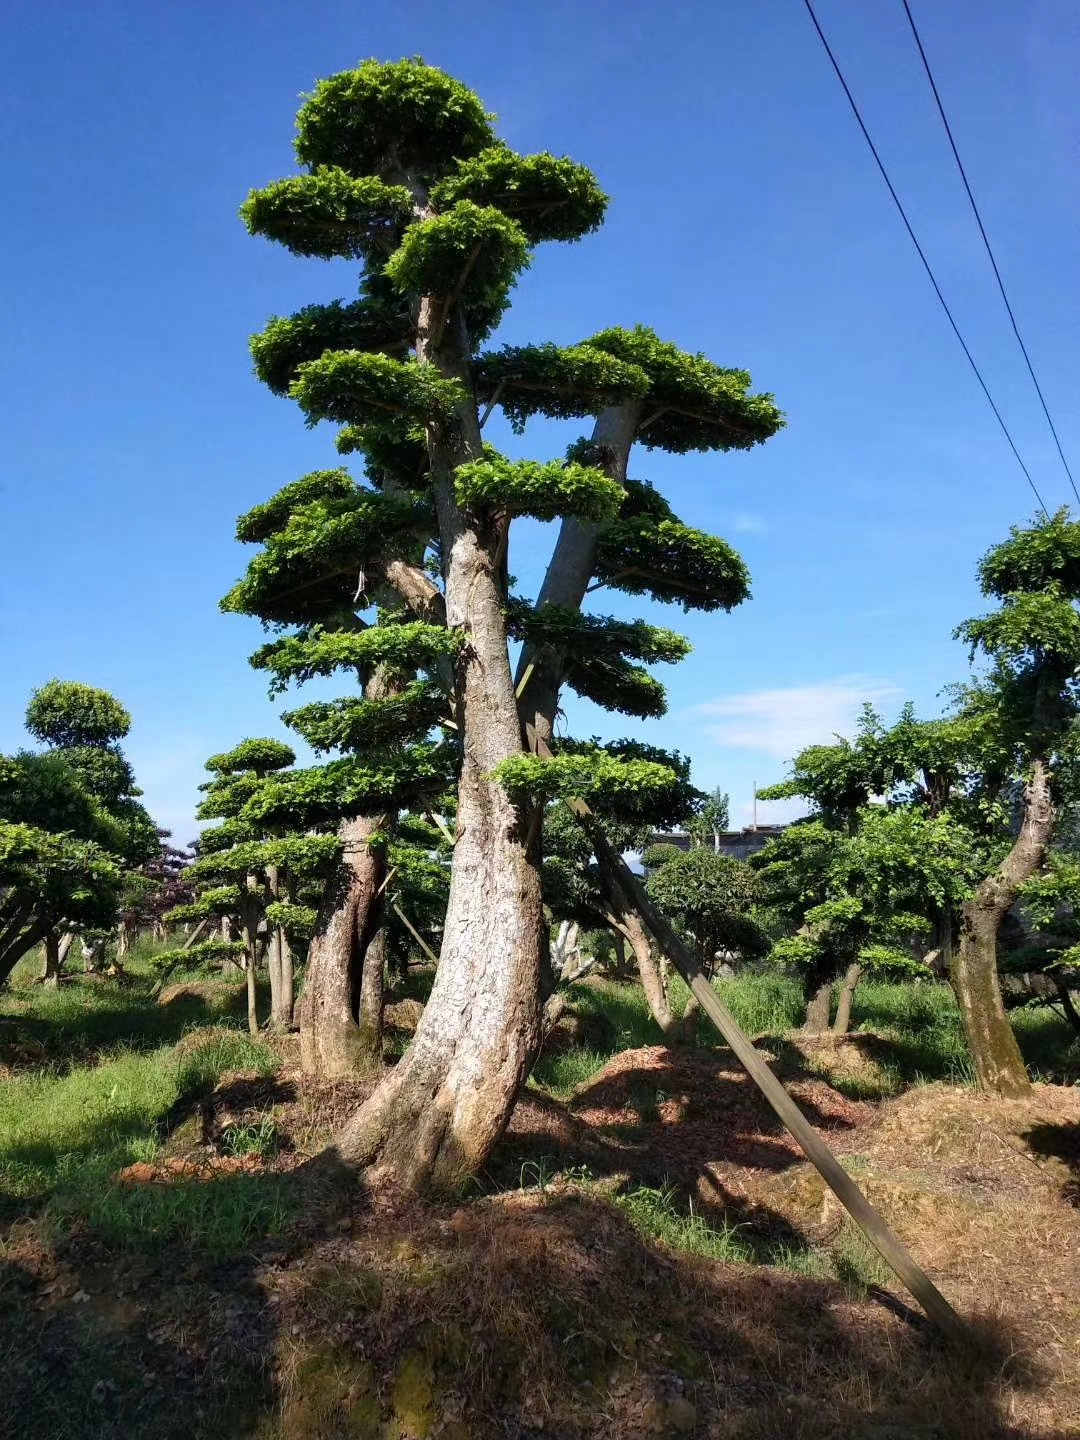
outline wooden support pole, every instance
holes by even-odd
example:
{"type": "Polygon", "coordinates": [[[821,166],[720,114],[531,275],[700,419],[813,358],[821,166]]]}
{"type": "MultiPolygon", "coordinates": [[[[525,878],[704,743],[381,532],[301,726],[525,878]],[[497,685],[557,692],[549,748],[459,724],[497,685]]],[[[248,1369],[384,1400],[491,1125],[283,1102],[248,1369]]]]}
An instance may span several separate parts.
{"type": "MultiPolygon", "coordinates": [[[[180,953],[188,951],[194,944],[213,919],[218,917],[206,916],[201,919],[196,927],[186,938],[180,949],[180,953]]],[[[150,992],[150,997],[155,998],[161,993],[169,977],[180,962],[178,955],[159,977],[150,992]]]]}
{"type": "MultiPolygon", "coordinates": [[[[806,1156],[871,1243],[941,1332],[953,1341],[969,1339],[965,1324],[841,1165],[766,1063],[702,972],[695,956],[652,902],[640,881],[609,843],[597,819],[583,800],[566,801],[584,827],[600,866],[613,871],[654,938],[682,976],[710,1019],[806,1156]]],[[[534,743],[537,753],[549,759],[552,752],[539,736],[534,743]]]]}
{"type": "Polygon", "coordinates": [[[405,926],[425,954],[432,963],[438,965],[438,957],[427,944],[397,903],[395,900],[391,904],[391,908],[405,926]]]}

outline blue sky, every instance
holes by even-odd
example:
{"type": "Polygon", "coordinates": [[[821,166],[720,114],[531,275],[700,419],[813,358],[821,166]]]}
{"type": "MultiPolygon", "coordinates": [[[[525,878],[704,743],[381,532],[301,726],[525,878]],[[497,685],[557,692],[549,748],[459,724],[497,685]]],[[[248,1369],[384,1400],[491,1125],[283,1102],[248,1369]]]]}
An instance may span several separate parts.
{"type": "MultiPolygon", "coordinates": [[[[128,749],[155,814],[187,839],[204,757],[248,734],[285,734],[248,657],[260,627],[216,608],[245,562],[232,536],[235,516],[305,471],[335,462],[330,429],[306,431],[295,407],[264,392],[250,373],[246,338],[271,315],[353,291],[348,267],[299,260],[247,236],[235,213],[248,189],[290,172],[292,122],[300,91],[362,58],[421,54],[477,88],[514,147],[567,153],[595,168],[613,201],[604,230],[577,246],[545,247],[520,286],[504,338],[572,342],[605,325],[643,323],[724,365],[746,366],[787,412],[788,429],[751,455],[674,457],[639,452],[632,472],[659,484],[685,519],[732,539],[752,567],[754,599],[731,616],[693,617],[617,597],[597,607],[685,628],[696,650],[671,676],[669,717],[645,726],[578,705],[569,717],[578,733],[641,734],[691,753],[699,784],[730,789],[734,820],[747,821],[752,783],[778,779],[793,748],[847,727],[864,695],[890,713],[908,696],[927,714],[966,664],[951,628],[980,605],[971,577],[978,556],[1034,505],[921,273],[799,0],[497,4],[479,0],[382,5],[272,0],[169,4],[13,0],[0,27],[0,99],[6,144],[6,222],[0,232],[0,513],[5,544],[0,580],[0,749],[22,744],[21,717],[30,689],[55,675],[111,688],[135,715],[128,749]]],[[[1078,395],[1080,10],[1072,0],[921,0],[913,7],[1064,445],[1080,466],[1078,395]]],[[[1049,505],[1065,502],[1068,487],[1013,343],[897,1],[818,0],[819,13],[941,280],[1049,505]]],[[[536,593],[543,527],[520,534],[511,558],[525,593],[536,593]]],[[[527,435],[522,454],[557,455],[572,435],[549,425],[527,435]]]]}

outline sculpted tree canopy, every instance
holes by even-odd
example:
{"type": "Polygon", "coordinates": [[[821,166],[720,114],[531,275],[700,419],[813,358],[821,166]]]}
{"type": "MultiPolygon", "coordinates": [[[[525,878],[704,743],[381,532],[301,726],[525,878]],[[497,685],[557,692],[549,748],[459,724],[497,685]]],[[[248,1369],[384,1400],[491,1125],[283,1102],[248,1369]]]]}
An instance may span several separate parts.
{"type": "Polygon", "coordinates": [[[62,929],[92,931],[114,925],[124,893],[136,870],[158,850],[158,829],[141,803],[131,768],[118,745],[131,726],[130,716],[111,694],[80,683],[53,680],[33,693],[27,711],[27,730],[50,749],[0,758],[0,982],[6,979],[20,959],[41,942],[47,942],[47,979],[58,979],[54,941],[62,929]]]}
{"type": "Polygon", "coordinates": [[[517,154],[500,141],[479,99],[456,80],[418,61],[370,62],[319,83],[298,114],[296,150],[303,171],[253,192],[242,211],[249,229],[301,255],[359,261],[359,296],[273,319],[252,345],[258,377],[299,405],[309,424],[334,423],[341,453],[363,458],[362,480],[338,468],[305,477],[241,520],[240,537],[262,547],[224,604],[288,631],[255,657],[277,686],[331,674],[360,688],[339,701],[291,712],[292,724],[339,757],[285,786],[262,815],[354,826],[352,861],[330,896],[313,940],[308,985],[332,1000],[307,1014],[313,1063],[339,1069],[350,1047],[316,1038],[358,1021],[358,987],[386,872],[373,858],[400,811],[422,811],[447,780],[456,785],[456,827],[439,969],[414,1043],[339,1137],[339,1153],[353,1165],[374,1164],[406,1184],[452,1186],[477,1167],[501,1132],[536,1049],[547,940],[541,888],[543,811],[550,796],[583,790],[626,799],[663,782],[648,760],[610,753],[591,762],[565,749],[549,761],[529,752],[550,741],[562,685],[622,714],[662,714],[664,692],[647,667],[681,659],[686,642],[657,627],[580,613],[587,590],[603,585],[692,609],[727,610],[749,594],[744,563],[725,541],[685,525],[651,485],[626,479],[634,440],[673,452],[751,449],[782,424],[771,397],[751,393],[749,374],[682,351],[645,328],[606,330],[580,343],[485,348],[538,244],[581,240],[601,224],[607,200],[588,168],[561,156],[517,154]],[[593,421],[592,435],[569,444],[565,457],[510,458],[482,439],[482,426],[495,409],[521,434],[533,417],[593,421]],[[553,556],[535,604],[510,593],[508,554],[512,521],[522,515],[560,522],[553,556]],[[517,674],[512,675],[509,645],[522,641],[517,674]]]}
{"type": "Polygon", "coordinates": [[[183,952],[185,964],[215,964],[232,956],[242,963],[246,972],[249,1030],[258,1033],[256,974],[265,954],[267,958],[271,993],[270,1025],[287,1031],[293,1018],[293,947],[309,935],[316,919],[306,894],[311,885],[322,880],[338,858],[339,846],[336,836],[293,831],[287,823],[271,824],[264,817],[267,792],[284,781],[296,757],[290,747],[274,739],[245,739],[228,752],[212,756],[205,764],[213,778],[204,784],[199,819],[219,821],[201,833],[198,858],[185,870],[185,881],[195,889],[194,900],[175,906],[165,918],[173,924],[211,918],[225,920],[228,934],[206,940],[181,952],[167,952],[158,958],[161,966],[170,966],[183,952]]]}

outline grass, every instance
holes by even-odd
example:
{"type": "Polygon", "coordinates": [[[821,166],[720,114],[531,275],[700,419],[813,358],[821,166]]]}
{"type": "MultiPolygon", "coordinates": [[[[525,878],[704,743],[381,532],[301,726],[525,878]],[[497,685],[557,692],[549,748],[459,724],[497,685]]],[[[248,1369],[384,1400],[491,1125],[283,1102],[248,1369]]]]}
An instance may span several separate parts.
{"type": "MultiPolygon", "coordinates": [[[[9,991],[3,998],[2,1011],[13,1020],[15,1050],[32,1034],[44,1057],[35,1068],[11,1076],[0,1087],[0,1205],[7,1214],[39,1212],[47,1225],[64,1230],[86,1221],[107,1241],[125,1246],[154,1246],[178,1238],[220,1254],[242,1247],[255,1234],[279,1228],[288,1207],[287,1185],[240,1174],[208,1184],[196,1180],[128,1188],[116,1183],[115,1175],[126,1166],[160,1159],[171,1130],[195,1114],[199,1102],[227,1071],[273,1073],[277,1059],[266,1045],[215,1021],[228,1013],[228,1001],[201,1000],[196,1019],[205,1027],[180,1036],[193,1019],[151,1002],[145,990],[74,982],[57,990],[9,991]]],[[[276,1141],[271,1121],[225,1138],[225,1149],[234,1154],[266,1153],[276,1141]]]]}
{"type": "MultiPolygon", "coordinates": [[[[909,1086],[936,1081],[973,1086],[974,1073],[954,995],[947,984],[867,981],[858,986],[853,1007],[852,1033],[870,1032],[878,1074],[838,1079],[838,1087],[855,1098],[877,1099],[896,1094],[909,1086]]],[[[663,1035],[649,1013],[642,989],[633,983],[602,981],[576,987],[572,1009],[593,1029],[591,1041],[582,1046],[542,1053],[533,1069],[533,1083],[561,1100],[594,1076],[614,1054],[626,1049],[663,1044],[663,1035]]],[[[781,1038],[801,1024],[804,1005],[798,983],[780,974],[749,974],[716,982],[718,992],[744,1030],[769,1042],[781,1038]]],[[[1062,1018],[1047,1008],[1013,1010],[1010,1018],[1029,1069],[1039,1078],[1070,1081],[1080,1076],[1080,1041],[1062,1018]]],[[[702,1016],[697,1041],[703,1048],[719,1048],[722,1043],[710,1023],[702,1016]]],[[[676,976],[671,991],[673,1009],[680,1015],[687,1001],[687,987],[676,976]]]]}
{"type": "Polygon", "coordinates": [[[616,1197],[615,1201],[639,1233],[674,1250],[712,1260],[744,1264],[765,1264],[806,1278],[838,1280],[850,1293],[861,1296],[875,1286],[887,1286],[892,1280],[892,1272],[854,1224],[846,1219],[834,1241],[829,1246],[795,1245],[785,1241],[761,1243],[760,1238],[751,1236],[745,1226],[708,1220],[694,1209],[692,1197],[683,1197],[678,1186],[667,1184],[660,1187],[635,1186],[616,1197]]]}

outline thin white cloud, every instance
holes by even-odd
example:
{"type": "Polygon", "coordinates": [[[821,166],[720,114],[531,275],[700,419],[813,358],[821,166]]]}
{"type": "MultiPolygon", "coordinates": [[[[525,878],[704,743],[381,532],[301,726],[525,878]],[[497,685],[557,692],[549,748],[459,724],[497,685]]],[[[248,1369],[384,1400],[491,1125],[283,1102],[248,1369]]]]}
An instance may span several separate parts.
{"type": "Polygon", "coordinates": [[[761,751],[779,760],[787,760],[807,745],[830,742],[836,735],[852,735],[863,701],[877,704],[895,698],[901,691],[890,681],[857,676],[842,677],[808,686],[760,690],[716,699],[695,707],[693,713],[705,722],[703,730],[715,742],[729,747],[761,751]]]}
{"type": "Polygon", "coordinates": [[[732,518],[728,528],[735,534],[752,534],[763,533],[766,529],[766,522],[762,516],[749,512],[738,512],[732,518]]]}

